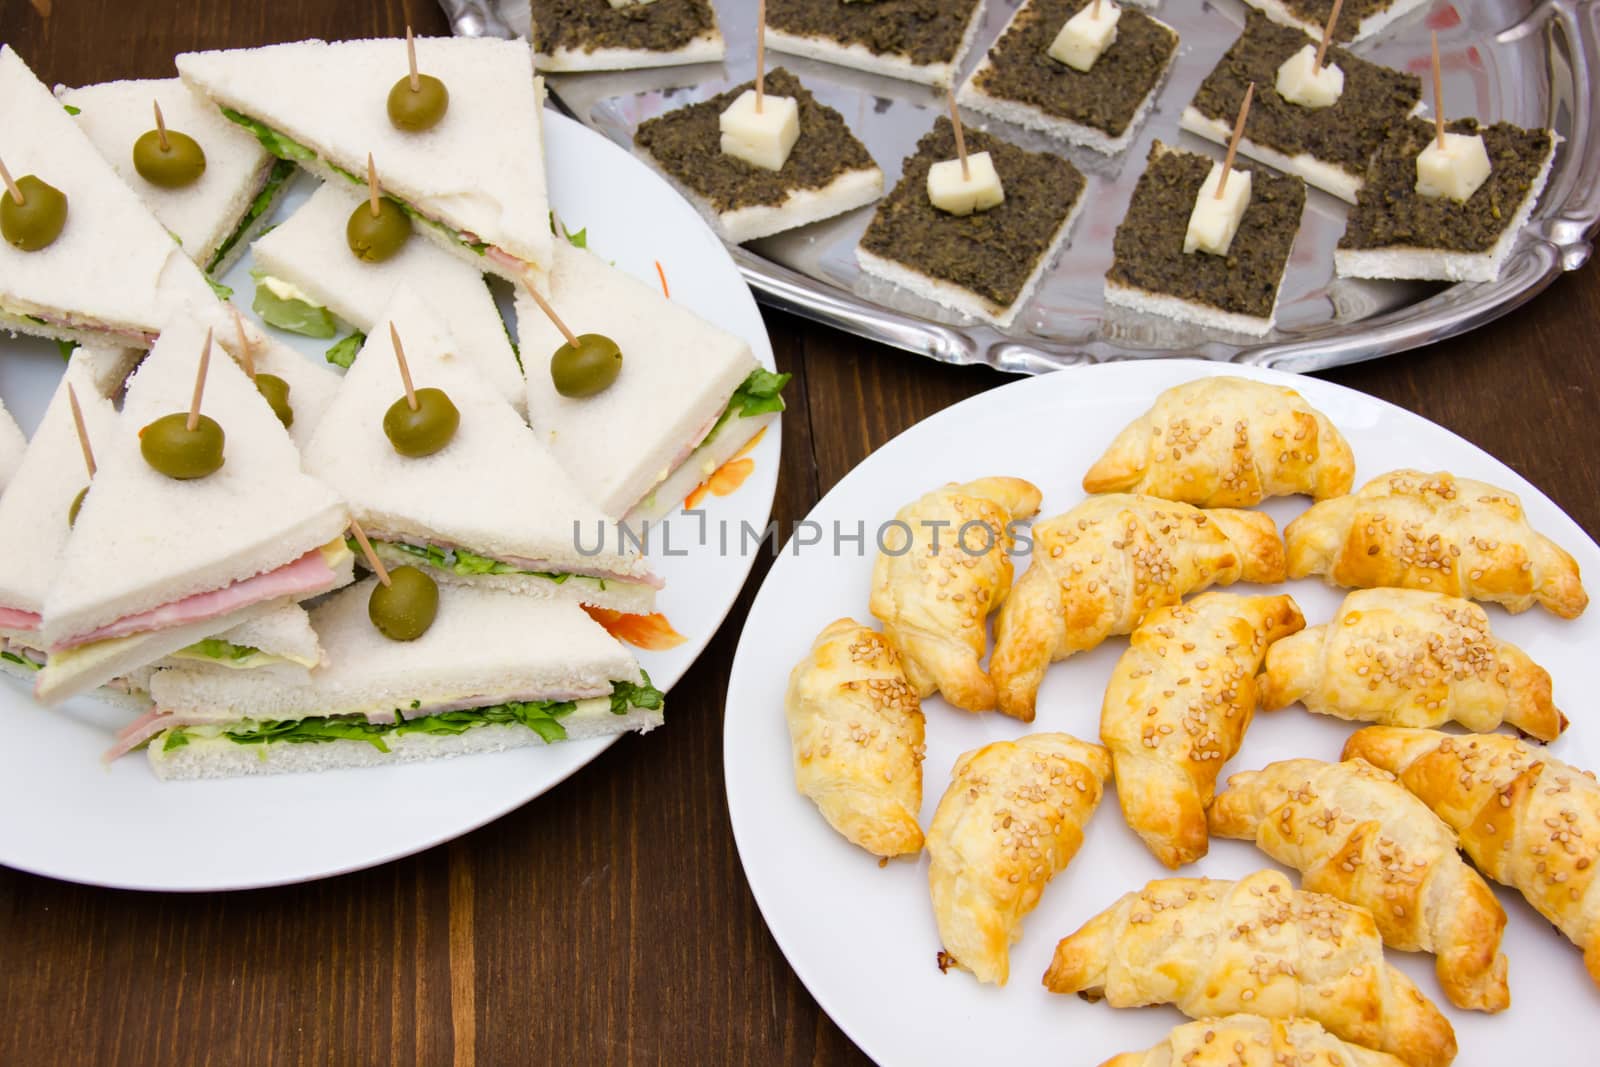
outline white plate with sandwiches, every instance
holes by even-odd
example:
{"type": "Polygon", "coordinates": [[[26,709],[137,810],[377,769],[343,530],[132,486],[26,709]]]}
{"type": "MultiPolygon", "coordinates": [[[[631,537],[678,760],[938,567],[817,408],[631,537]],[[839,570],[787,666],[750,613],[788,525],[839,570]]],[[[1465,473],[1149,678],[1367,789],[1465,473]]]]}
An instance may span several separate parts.
{"type": "MultiPolygon", "coordinates": [[[[883,1065],[1262,1063],[1428,1064],[1591,1063],[1600,965],[1559,931],[1592,946],[1600,788],[1579,769],[1600,767],[1600,747],[1585,699],[1600,683],[1600,616],[1585,606],[1578,575],[1600,576],[1600,546],[1540,491],[1490,455],[1420,416],[1330,383],[1263,370],[1180,361],[1114,364],[1008,384],[934,415],[889,443],[837,484],[810,514],[806,547],[784,549],[755,599],[731,671],[725,714],[725,770],[732,825],[751,890],[780,948],[819,1004],[867,1055],[883,1065]],[[899,514],[902,521],[1021,519],[1038,507],[1006,597],[983,536],[964,555],[902,564],[879,559],[873,533],[899,514]],[[1274,467],[1327,501],[1279,495],[1248,511],[1086,495],[1086,471],[1097,488],[1245,495],[1274,467]],[[1122,578],[1192,593],[1211,581],[1229,588],[1151,610],[1131,644],[1132,616],[1077,611],[1132,600],[1122,578]],[[1176,386],[1180,399],[1233,388],[1255,396],[1254,415],[1205,419],[1156,398],[1176,386]],[[1429,669],[1456,654],[1491,656],[1495,698],[1451,688],[1480,668],[1429,669]],[[1331,570],[1352,586],[1403,558],[1409,590],[1335,588],[1315,576],[1331,570]],[[1211,426],[1243,462],[1204,473],[1211,426]],[[1443,574],[1475,598],[1507,600],[1479,608],[1426,589],[1443,574]],[[1286,1028],[1252,1018],[1185,1024],[1250,1011],[1312,1017],[1286,1028]],[[951,611],[960,589],[968,606],[1005,597],[987,639],[983,610],[951,611]],[[1412,922],[1444,956],[1395,949],[1412,922]],[[1413,507],[1386,532],[1374,507],[1408,508],[1427,498],[1441,510],[1413,507]],[[1479,555],[1523,551],[1500,577],[1479,555]],[[1313,760],[1260,776],[1228,778],[1286,760],[1313,760]],[[1450,473],[1462,481],[1394,474],[1398,468],[1450,473]],[[1459,503],[1458,527],[1427,529],[1459,503]],[[1472,720],[1478,741],[1444,718],[1472,720]],[[1506,883],[1540,897],[1541,913],[1506,883]],[[1195,683],[1211,701],[1183,702],[1195,683]],[[1336,462],[1333,429],[1349,444],[1336,462]],[[1156,879],[1213,879],[1148,887],[1156,879]]],[[[898,552],[908,543],[891,525],[882,542],[898,552]]]]}
{"type": "MultiPolygon", "coordinates": [[[[0,801],[14,816],[0,821],[0,864],[78,882],[140,889],[198,891],[282,884],[363,868],[452,839],[539,796],[592,760],[617,739],[615,729],[653,726],[661,709],[580,701],[559,726],[525,718],[458,737],[392,736],[388,745],[252,745],[299,770],[325,772],[261,775],[243,747],[230,751],[201,720],[219,707],[254,708],[258,719],[294,703],[293,690],[259,682],[212,687],[197,673],[162,699],[201,712],[184,739],[164,751],[162,777],[209,779],[161,781],[142,752],[106,764],[102,759],[139,713],[83,695],[47,710],[16,679],[0,677],[0,721],[13,741],[0,758],[0,801]],[[503,732],[524,726],[559,744],[518,747],[503,732]],[[418,762],[431,752],[464,757],[418,762]]],[[[621,649],[570,602],[554,604],[515,594],[520,571],[470,594],[441,582],[443,603],[462,597],[460,608],[420,646],[386,642],[364,621],[367,591],[358,585],[312,609],[323,644],[351,650],[341,675],[322,680],[351,692],[386,687],[385,699],[412,685],[448,716],[450,688],[495,670],[496,629],[567,628],[570,638],[519,655],[497,692],[514,705],[531,686],[539,692],[636,682],[641,667],[658,690],[670,690],[709,642],[748,575],[755,551],[720,550],[718,530],[763,529],[768,520],[780,456],[780,427],[775,420],[736,456],[696,454],[702,466],[740,460],[742,481],[699,494],[703,518],[681,514],[648,528],[647,565],[664,583],[654,607],[685,640],[665,650],[621,649]]],[[[772,368],[772,350],[754,300],[726,251],[689,205],[649,170],[600,136],[547,110],[544,129],[551,206],[566,231],[587,241],[588,254],[564,243],[556,262],[592,271],[603,261],[632,277],[606,274],[614,300],[631,296],[643,313],[614,329],[624,348],[680,312],[658,300],[665,285],[673,301],[747,344],[762,367],[772,368]]],[[[554,488],[539,483],[555,452],[528,455],[509,409],[529,403],[519,388],[473,374],[452,387],[479,449],[469,469],[408,487],[389,479],[372,487],[374,508],[405,507],[404,497],[494,501],[494,518],[531,529],[554,488]],[[490,412],[497,430],[479,435],[473,412],[490,412]]],[[[552,393],[540,415],[565,433],[563,463],[592,463],[592,501],[605,497],[607,514],[647,510],[658,466],[675,471],[654,493],[686,494],[710,472],[691,471],[674,442],[642,483],[637,470],[605,462],[604,441],[648,427],[611,396],[599,432],[552,393]]],[[[324,304],[339,324],[366,328],[413,313],[319,271],[311,235],[278,240],[273,271],[296,273],[295,295],[324,304]]],[[[0,395],[25,432],[35,431],[63,375],[63,360],[51,342],[11,336],[0,341],[0,395]]],[[[424,315],[404,325],[409,359],[443,377],[428,340],[442,326],[424,315]]],[[[670,376],[652,384],[666,431],[710,442],[703,425],[681,425],[670,376]]],[[[314,201],[315,182],[301,174],[269,219],[280,224],[314,201]]],[[[649,590],[623,579],[597,599],[621,612],[637,612],[649,590]]],[[[348,449],[334,437],[321,475],[330,485],[352,477],[348,449]]],[[[249,303],[254,260],[247,254],[220,279],[249,303]]],[[[207,404],[228,405],[233,365],[214,361],[207,404]]],[[[377,553],[393,565],[448,566],[469,556],[422,560],[380,542],[377,553]]],[[[271,335],[323,367],[326,343],[274,331],[271,335]]],[[[329,411],[361,412],[364,399],[354,384],[333,394],[329,411]]],[[[584,318],[583,304],[556,279],[553,300],[575,318],[584,318]]],[[[523,322],[524,352],[551,350],[537,324],[523,322]]],[[[452,257],[428,242],[412,242],[416,256],[452,257]]],[[[477,317],[489,305],[480,287],[467,286],[477,317]]],[[[393,371],[392,354],[356,366],[393,371]]],[[[156,388],[153,371],[129,394],[156,388]]],[[[484,335],[511,355],[498,328],[484,335]]],[[[344,209],[333,203],[342,245],[344,209]]],[[[496,297],[508,309],[510,290],[502,285],[496,297]]],[[[458,533],[446,544],[477,545],[458,533]]],[[[313,438],[296,436],[310,457],[313,438]]],[[[324,197],[360,197],[341,189],[324,197]]]]}

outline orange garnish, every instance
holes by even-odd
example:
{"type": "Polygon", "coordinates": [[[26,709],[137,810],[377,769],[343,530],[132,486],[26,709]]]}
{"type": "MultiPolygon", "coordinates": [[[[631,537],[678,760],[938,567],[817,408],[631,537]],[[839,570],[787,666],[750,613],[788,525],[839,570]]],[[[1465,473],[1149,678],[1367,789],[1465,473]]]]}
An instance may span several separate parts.
{"type": "Polygon", "coordinates": [[[662,613],[642,614],[630,614],[608,609],[584,605],[584,610],[613,637],[639,648],[652,651],[660,651],[675,647],[685,642],[686,638],[675,630],[662,613]]]}
{"type": "Polygon", "coordinates": [[[764,426],[754,437],[705,481],[691,491],[685,499],[683,506],[688,510],[697,507],[709,493],[721,497],[726,497],[739,489],[755,468],[754,460],[745,457],[762,439],[766,431],[764,426]]]}
{"type": "Polygon", "coordinates": [[[670,299],[670,293],[667,281],[665,277],[664,270],[659,260],[655,260],[655,265],[664,295],[668,299],[670,299]]]}

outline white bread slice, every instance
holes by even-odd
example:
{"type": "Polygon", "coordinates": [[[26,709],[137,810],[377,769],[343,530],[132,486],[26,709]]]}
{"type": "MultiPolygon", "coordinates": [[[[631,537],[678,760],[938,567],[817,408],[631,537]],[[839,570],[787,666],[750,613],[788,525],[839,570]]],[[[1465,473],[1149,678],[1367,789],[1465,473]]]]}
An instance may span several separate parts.
{"type": "Polygon", "coordinates": [[[4,161],[15,178],[34,173],[68,196],[68,222],[56,240],[44,249],[28,253],[0,241],[0,327],[54,339],[91,344],[117,343],[147,348],[163,323],[188,308],[217,302],[201,273],[96,150],[82,131],[9,45],[0,46],[0,128],[5,131],[4,161]]]}
{"type": "Polygon", "coordinates": [[[759,365],[746,341],[713,325],[663,296],[659,288],[613,267],[594,254],[560,242],[557,247],[548,300],[574,333],[601,333],[615,341],[623,353],[623,369],[614,384],[597,397],[565,398],[555,390],[549,369],[551,356],[564,340],[551,322],[525,294],[519,296],[516,313],[520,348],[527,373],[529,418],[543,442],[607,515],[624,516],[679,464],[726,408],[734,391],[759,365]]]}
{"type": "MultiPolygon", "coordinates": [[[[185,253],[204,270],[221,244],[231,236],[265,184],[275,159],[249,131],[225,118],[214,105],[175,78],[115,81],[73,89],[57,88],[56,95],[62,103],[80,110],[74,119],[100,153],[165,228],[178,239],[185,253]],[[206,167],[200,178],[188,186],[172,189],[155,186],[140,175],[133,164],[133,147],[138,138],[153,128],[152,102],[159,103],[167,128],[192,136],[205,153],[206,167]]],[[[244,251],[242,240],[231,255],[244,251]]]]}
{"type": "Polygon", "coordinates": [[[69,383],[76,392],[88,436],[99,463],[110,455],[117,414],[110,401],[98,390],[88,349],[75,350],[7,491],[0,498],[0,579],[0,607],[40,614],[48,590],[60,568],[62,552],[69,536],[68,515],[73,498],[90,483],[71,412],[67,391],[69,383]]]}
{"type": "Polygon", "coordinates": [[[27,445],[27,439],[0,399],[0,494],[4,491],[22,462],[23,455],[27,445]]]}
{"type": "MultiPolygon", "coordinates": [[[[540,561],[540,571],[613,574],[622,580],[559,582],[524,574],[459,576],[451,569],[435,569],[440,580],[493,584],[539,597],[559,597],[626,611],[648,611],[654,595],[647,563],[635,550],[619,551],[617,532],[608,531],[604,550],[592,555],[579,550],[596,544],[596,527],[610,525],[509,404],[460,351],[439,316],[410,288],[402,285],[359,354],[304,456],[305,468],[335,487],[372,538],[463,549],[496,559],[540,561]],[[460,425],[448,446],[427,458],[407,458],[396,452],[382,428],[384,413],[405,395],[390,335],[390,323],[397,327],[415,387],[443,389],[460,413],[460,425]]],[[[406,562],[423,566],[418,558],[402,557],[406,562]]]]}
{"type": "Polygon", "coordinates": [[[735,418],[712,439],[698,448],[628,512],[623,521],[625,525],[642,530],[644,522],[658,519],[676,512],[686,502],[686,498],[776,421],[778,412],[735,418]]]}
{"type": "MultiPolygon", "coordinates": [[[[1429,0],[1392,0],[1387,6],[1368,15],[1360,21],[1352,42],[1358,42],[1369,38],[1425,5],[1429,0]]],[[[1324,26],[1294,13],[1282,0],[1245,0],[1246,4],[1259,10],[1273,21],[1282,25],[1296,27],[1320,41],[1324,26]]]]}
{"type": "Polygon", "coordinates": [[[118,397],[128,376],[146,354],[146,350],[139,348],[125,348],[100,345],[80,346],[74,350],[70,359],[85,365],[96,393],[101,396],[114,399],[118,397]]]}
{"type": "Polygon", "coordinates": [[[301,472],[299,454],[261,394],[230,359],[212,359],[201,410],[222,425],[227,441],[224,467],[202,480],[178,481],[158,473],[145,462],[139,450],[139,431],[158,417],[187,409],[204,336],[197,324],[180,320],[168,325],[159,342],[132,377],[110,444],[96,455],[100,469],[67,544],[60,571],[45,598],[43,634],[49,648],[125,617],[277,569],[342,536],[349,515],[331,488],[301,472]]]}
{"type": "MultiPolygon", "coordinates": [[[[135,682],[125,679],[117,679],[86,694],[100,701],[123,709],[136,714],[144,714],[151,710],[152,706],[147,690],[135,682]]],[[[38,671],[0,658],[0,673],[32,686],[38,671]]]]}
{"type": "Polygon", "coordinates": [[[320,643],[307,611],[299,603],[284,603],[213,636],[239,648],[255,649],[260,654],[236,659],[215,659],[181,649],[166,661],[165,665],[200,663],[213,664],[225,670],[255,669],[267,664],[274,668],[289,667],[304,671],[318,666],[325,660],[320,643]]]}
{"type": "MultiPolygon", "coordinates": [[[[364,190],[367,154],[372,152],[383,188],[429,218],[495,246],[529,266],[537,284],[550,265],[552,245],[542,137],[543,84],[535,76],[528,42],[480,38],[418,38],[415,43],[420,71],[442,79],[450,94],[446,117],[430,131],[409,134],[387,120],[386,98],[393,84],[408,71],[404,40],[305,41],[253,49],[188,53],[175,57],[180,76],[216,102],[260,122],[317,153],[315,159],[296,160],[326,180],[350,181],[332,168],[360,177],[354,183],[364,190]]],[[[419,224],[416,229],[468,263],[518,282],[525,269],[477,253],[431,225],[419,224]]]]}
{"type": "Polygon", "coordinates": [[[631,653],[573,602],[539,599],[468,585],[441,585],[438,613],[432,626],[415,641],[398,642],[385,637],[369,621],[368,604],[377,580],[370,577],[330,596],[310,610],[311,623],[326,654],[326,664],[298,683],[200,664],[159,672],[152,680],[152,693],[160,710],[189,721],[289,720],[354,714],[389,723],[396,711],[410,716],[414,701],[424,708],[443,705],[488,706],[511,700],[566,700],[609,695],[615,682],[641,683],[643,676],[631,653]]]}
{"type": "Polygon", "coordinates": [[[381,263],[364,263],[349,251],[344,229],[352,211],[367,202],[346,182],[325,183],[286,220],[256,242],[252,249],[255,266],[267,274],[295,285],[341,320],[369,334],[385,312],[397,286],[407,284],[441,314],[464,357],[472,359],[479,370],[520,412],[526,409],[526,392],[520,367],[512,349],[505,324],[480,271],[457,260],[429,241],[410,240],[397,255],[381,263]]]}
{"type": "Polygon", "coordinates": [[[769,27],[766,34],[766,44],[772,49],[882,76],[943,88],[951,86],[966,54],[969,50],[980,25],[983,5],[973,0],[971,14],[962,39],[954,56],[946,61],[919,64],[905,55],[876,51],[858,43],[845,43],[824,37],[801,35],[769,27]]]}

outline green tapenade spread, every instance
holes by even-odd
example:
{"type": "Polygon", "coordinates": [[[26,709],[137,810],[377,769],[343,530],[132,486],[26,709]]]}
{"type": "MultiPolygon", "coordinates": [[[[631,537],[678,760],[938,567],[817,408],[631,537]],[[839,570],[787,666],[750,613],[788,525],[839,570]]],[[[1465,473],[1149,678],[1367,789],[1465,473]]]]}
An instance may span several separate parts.
{"type": "MultiPolygon", "coordinates": [[[[1346,42],[1353,40],[1362,22],[1372,16],[1386,11],[1395,6],[1396,0],[1345,0],[1334,34],[1334,40],[1346,42]]],[[[1325,27],[1333,7],[1333,0],[1281,0],[1283,5],[1293,17],[1311,26],[1325,27]]]]}
{"type": "Polygon", "coordinates": [[[1487,251],[1497,242],[1530,193],[1533,184],[1553,150],[1553,139],[1547,130],[1528,130],[1504,122],[1481,128],[1473,118],[1447,123],[1447,131],[1466,134],[1481,133],[1493,168],[1488,178],[1464,204],[1448,198],[1428,198],[1416,192],[1416,158],[1436,134],[1435,124],[1415,118],[1394,131],[1374,156],[1356,206],[1351,212],[1338,248],[1351,250],[1408,247],[1471,253],[1487,251]]]}
{"type": "Polygon", "coordinates": [[[680,49],[715,29],[715,14],[710,0],[663,0],[614,8],[605,0],[531,0],[531,16],[535,51],[548,56],[560,50],[591,52],[601,49],[670,52],[680,49]]]}
{"type": "Polygon", "coordinates": [[[920,66],[947,63],[957,58],[980,0],[877,0],[849,3],[839,0],[767,0],[767,25],[772,29],[798,36],[821,38],[844,46],[859,45],[876,54],[902,57],[920,66]]]}
{"type": "Polygon", "coordinates": [[[975,78],[975,86],[989,96],[1034,107],[1048,115],[1120,137],[1128,128],[1165,73],[1178,44],[1178,35],[1151,17],[1129,7],[1123,9],[1117,25],[1117,38],[1087,72],[1080,72],[1052,58],[1047,52],[1065,22],[1093,0],[1032,0],[1018,14],[975,78]]]}
{"type": "Polygon", "coordinates": [[[1303,181],[1252,166],[1252,197],[1226,257],[1182,250],[1195,200],[1214,163],[1209,157],[1169,148],[1157,141],[1114,239],[1114,262],[1107,276],[1109,282],[1262,319],[1271,318],[1286,263],[1299,230],[1306,190],[1303,181]]]}
{"type": "Polygon", "coordinates": [[[1012,305],[1083,194],[1086,180],[1070,162],[1053,154],[1029,152],[978,130],[965,131],[968,153],[988,152],[1003,183],[1005,202],[991,209],[966,216],[953,216],[933,207],[927,192],[927,172],[937,162],[957,157],[951,121],[942,117],[903,164],[903,178],[878,209],[861,242],[862,249],[936,279],[967,289],[1004,308],[1012,305]]]}
{"type": "Polygon", "coordinates": [[[1278,69],[1284,61],[1312,42],[1301,30],[1276,25],[1260,13],[1251,12],[1244,32],[1201,85],[1191,105],[1207,118],[1232,127],[1249,84],[1255,83],[1256,91],[1244,134],[1247,140],[1290,156],[1306,154],[1359,177],[1389,132],[1410,117],[1422,97],[1420,78],[1372,63],[1339,48],[1330,49],[1326,63],[1337,65],[1344,75],[1344,90],[1335,104],[1324,108],[1310,108],[1287,101],[1275,89],[1278,69]]]}
{"type": "Polygon", "coordinates": [[[742,93],[754,86],[750,81],[710,99],[678,109],[641,124],[635,135],[635,144],[650,155],[670,176],[710,203],[718,213],[754,206],[781,205],[794,191],[822,189],[844,173],[872,168],[875,164],[864,146],[851,132],[839,112],[816,101],[795,76],[780,67],[767,72],[764,89],[769,94],[796,98],[799,111],[800,135],[781,171],[769,171],[721,152],[719,116],[742,93]]]}

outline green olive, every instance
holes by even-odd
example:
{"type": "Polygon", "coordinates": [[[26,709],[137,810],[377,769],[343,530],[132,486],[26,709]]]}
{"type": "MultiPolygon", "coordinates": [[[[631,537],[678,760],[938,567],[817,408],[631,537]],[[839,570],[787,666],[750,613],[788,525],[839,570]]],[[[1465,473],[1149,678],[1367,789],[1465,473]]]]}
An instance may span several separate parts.
{"type": "Polygon", "coordinates": [[[65,226],[68,212],[67,196],[32,174],[16,179],[15,184],[24,197],[20,204],[8,190],[0,198],[0,232],[8,243],[24,251],[37,251],[55,242],[65,226]]]}
{"type": "Polygon", "coordinates": [[[577,398],[594,396],[604,391],[614,383],[621,371],[623,356],[617,344],[609,338],[598,334],[582,334],[577,337],[577,345],[564,344],[556,350],[551,361],[551,375],[556,389],[563,396],[577,398]]]}
{"type": "Polygon", "coordinates": [[[68,523],[69,529],[73,528],[87,494],[89,490],[89,486],[85,486],[76,495],[71,502],[68,513],[68,523]]]}
{"type": "Polygon", "coordinates": [[[258,391],[267,401],[285,429],[292,427],[294,420],[294,413],[289,399],[290,387],[286,381],[280,377],[264,373],[258,373],[255,378],[255,384],[258,391]]]}
{"type": "Polygon", "coordinates": [[[199,179],[206,169],[206,156],[200,145],[191,137],[181,132],[170,130],[166,132],[167,147],[162,147],[160,130],[150,130],[141,135],[134,144],[132,153],[135,169],[146,181],[163,188],[180,188],[191,184],[199,179]]]}
{"type": "Polygon", "coordinates": [[[378,216],[372,214],[369,202],[365,201],[352,211],[347,224],[347,243],[357,258],[365,262],[374,263],[385,261],[399,252],[411,235],[412,225],[410,217],[390,198],[380,198],[378,216]]]}
{"type": "Polygon", "coordinates": [[[438,586],[429,575],[414,566],[400,566],[389,571],[390,585],[377,584],[370,595],[368,611],[370,622],[385,636],[394,641],[412,641],[422,636],[431,626],[437,615],[439,599],[438,586]]]}
{"type": "Polygon", "coordinates": [[[410,132],[420,132],[430,129],[443,118],[448,108],[450,94],[441,80],[421,73],[416,90],[411,87],[409,75],[397,81],[388,95],[387,108],[391,122],[397,128],[410,132]]]}
{"type": "Polygon", "coordinates": [[[167,476],[179,480],[188,480],[206,477],[222,467],[224,460],[225,433],[217,422],[206,415],[200,415],[194,431],[187,429],[188,413],[179,412],[160,417],[140,430],[141,453],[150,467],[167,476]]]}
{"type": "Polygon", "coordinates": [[[398,454],[412,458],[429,456],[445,448],[451,441],[460,423],[460,415],[454,404],[443,391],[435,388],[415,389],[417,407],[414,411],[404,395],[387,409],[383,422],[384,431],[398,454]]]}

